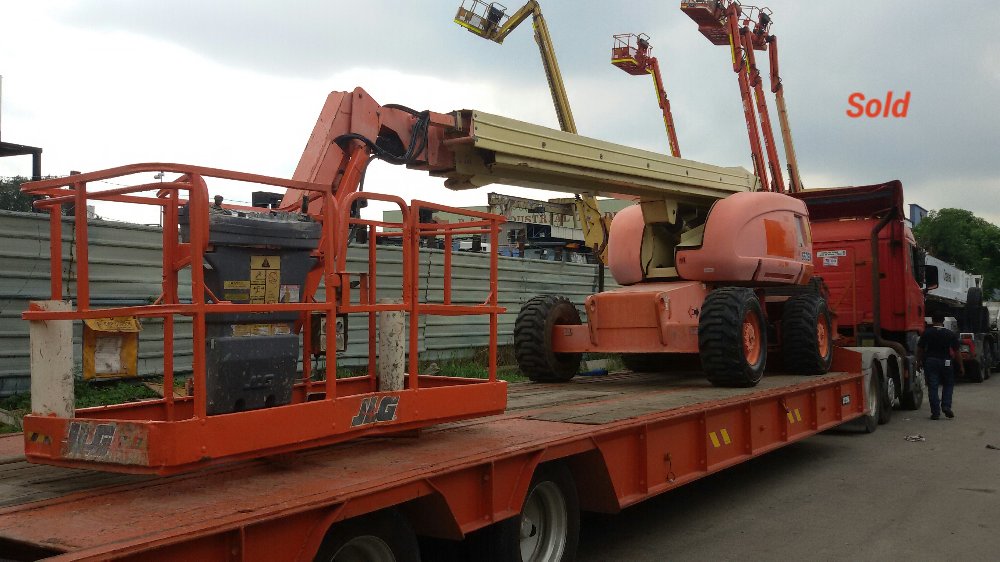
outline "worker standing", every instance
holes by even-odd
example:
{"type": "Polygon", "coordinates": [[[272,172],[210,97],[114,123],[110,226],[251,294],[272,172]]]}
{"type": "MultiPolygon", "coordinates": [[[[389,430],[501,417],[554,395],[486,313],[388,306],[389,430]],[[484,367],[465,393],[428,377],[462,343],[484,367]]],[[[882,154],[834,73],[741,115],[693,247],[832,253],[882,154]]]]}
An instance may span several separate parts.
{"type": "Polygon", "coordinates": [[[953,363],[957,363],[960,372],[964,375],[964,368],[959,351],[958,337],[954,332],[943,327],[944,316],[935,314],[932,318],[932,326],[927,328],[918,340],[917,367],[923,366],[930,397],[931,419],[938,420],[942,412],[949,418],[953,418],[952,403],[955,375],[953,363]],[[940,397],[938,391],[939,385],[942,389],[940,397]]]}

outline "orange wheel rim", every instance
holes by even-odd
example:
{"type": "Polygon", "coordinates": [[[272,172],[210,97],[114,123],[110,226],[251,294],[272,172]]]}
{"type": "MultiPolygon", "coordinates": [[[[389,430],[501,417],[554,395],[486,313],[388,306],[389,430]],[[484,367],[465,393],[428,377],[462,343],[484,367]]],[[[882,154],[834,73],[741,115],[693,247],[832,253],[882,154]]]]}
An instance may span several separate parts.
{"type": "Polygon", "coordinates": [[[826,357],[829,352],[829,346],[827,326],[824,316],[820,316],[817,326],[818,346],[818,350],[821,357],[826,357]]]}
{"type": "Polygon", "coordinates": [[[744,358],[751,365],[755,365],[760,358],[762,349],[759,331],[759,323],[757,314],[754,312],[748,312],[743,321],[742,333],[744,358]]]}

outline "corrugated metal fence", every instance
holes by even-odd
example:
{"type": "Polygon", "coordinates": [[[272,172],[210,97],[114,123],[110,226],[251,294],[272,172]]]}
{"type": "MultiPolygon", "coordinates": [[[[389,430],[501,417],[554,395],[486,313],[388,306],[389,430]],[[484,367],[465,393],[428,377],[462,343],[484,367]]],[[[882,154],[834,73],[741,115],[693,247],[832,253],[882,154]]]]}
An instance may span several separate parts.
{"type": "MultiPolygon", "coordinates": [[[[0,397],[29,389],[28,324],[19,317],[31,300],[49,299],[49,232],[48,215],[0,211],[0,354],[0,397]]],[[[161,233],[159,228],[112,222],[94,221],[89,228],[92,303],[96,306],[127,306],[151,303],[159,294],[161,279],[161,233]]],[[[597,289],[597,266],[500,257],[500,304],[508,309],[500,318],[499,340],[502,345],[512,342],[513,324],[522,303],[537,294],[563,294],[578,304],[597,289]]],[[[488,316],[463,317],[423,316],[420,327],[421,358],[466,357],[488,343],[488,316]]],[[[459,252],[453,255],[452,302],[466,304],[483,303],[488,295],[489,255],[459,252]]],[[[162,322],[150,319],[144,321],[140,337],[139,370],[143,376],[162,373],[162,322]]],[[[382,247],[378,249],[377,286],[380,298],[398,297],[402,273],[402,254],[400,248],[382,247]]],[[[440,302],[443,292],[443,251],[426,249],[421,252],[420,285],[423,301],[440,302]]],[[[367,322],[364,316],[349,318],[348,351],[339,358],[340,366],[358,366],[367,362],[367,322]]],[[[75,264],[71,246],[74,232],[71,219],[64,219],[63,260],[64,298],[71,299],[75,296],[75,264]]],[[[189,370],[192,354],[190,321],[184,318],[175,318],[175,369],[189,370]]],[[[352,247],[348,262],[349,271],[367,271],[367,249],[352,247]]],[[[181,298],[190,296],[189,280],[181,276],[181,298]]],[[[79,356],[80,326],[75,327],[75,352],[79,356]]],[[[611,276],[607,275],[608,288],[615,286],[611,276]]]]}

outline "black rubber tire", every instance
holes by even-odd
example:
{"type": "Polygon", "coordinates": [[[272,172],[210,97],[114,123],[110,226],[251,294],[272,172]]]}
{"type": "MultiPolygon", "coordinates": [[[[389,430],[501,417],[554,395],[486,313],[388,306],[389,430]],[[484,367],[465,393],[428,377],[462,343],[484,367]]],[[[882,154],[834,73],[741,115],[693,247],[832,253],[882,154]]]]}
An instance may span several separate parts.
{"type": "Polygon", "coordinates": [[[390,549],[397,562],[420,562],[420,551],[415,533],[402,515],[394,509],[387,509],[351,519],[332,525],[324,539],[315,558],[316,562],[334,562],[339,559],[344,560],[357,560],[360,553],[351,550],[358,541],[364,542],[379,541],[390,549]]]}
{"type": "Polygon", "coordinates": [[[873,376],[877,373],[880,390],[879,394],[880,400],[878,412],[878,422],[881,426],[891,421],[893,412],[893,400],[890,396],[890,387],[889,385],[890,377],[882,371],[881,366],[875,366],[873,369],[873,376]]]}
{"type": "Polygon", "coordinates": [[[804,294],[792,297],[784,305],[782,312],[782,353],[785,369],[795,374],[810,375],[819,375],[828,372],[832,364],[833,348],[832,319],[825,300],[822,296],[815,294],[804,294]],[[819,325],[821,320],[825,325],[826,354],[820,354],[819,337],[819,325]]]}
{"type": "MultiPolygon", "coordinates": [[[[901,408],[905,410],[920,410],[923,405],[925,395],[924,386],[924,380],[922,374],[918,377],[914,371],[911,376],[915,381],[911,381],[909,389],[903,393],[900,400],[901,408]]],[[[912,369],[913,361],[909,361],[912,369]]]]}
{"type": "Polygon", "coordinates": [[[549,295],[540,295],[533,298],[523,305],[515,321],[514,334],[514,346],[516,361],[521,372],[534,382],[567,382],[579,372],[583,353],[556,353],[552,351],[552,331],[554,326],[560,324],[577,325],[581,324],[580,314],[574,305],[566,298],[549,295]]]}
{"type": "MultiPolygon", "coordinates": [[[[466,559],[481,562],[547,562],[548,558],[534,558],[522,559],[521,542],[522,514],[505,520],[498,522],[470,534],[466,540],[466,559]]],[[[555,562],[575,560],[579,538],[580,524],[579,500],[571,472],[562,463],[550,463],[538,467],[530,485],[525,501],[527,502],[538,486],[544,483],[553,483],[561,493],[566,509],[567,525],[564,549],[561,556],[555,559],[555,562]]]]}
{"type": "Polygon", "coordinates": [[[760,303],[754,292],[746,288],[720,288],[711,292],[704,301],[699,319],[698,335],[699,341],[699,351],[702,367],[709,381],[716,386],[737,387],[752,387],[758,384],[763,375],[767,353],[767,332],[760,303]],[[756,334],[760,347],[758,360],[752,364],[747,360],[743,343],[743,320],[752,312],[758,318],[756,334]]]}
{"type": "Polygon", "coordinates": [[[970,381],[976,383],[981,383],[985,380],[982,367],[979,361],[969,361],[965,366],[965,378],[970,381]]]}

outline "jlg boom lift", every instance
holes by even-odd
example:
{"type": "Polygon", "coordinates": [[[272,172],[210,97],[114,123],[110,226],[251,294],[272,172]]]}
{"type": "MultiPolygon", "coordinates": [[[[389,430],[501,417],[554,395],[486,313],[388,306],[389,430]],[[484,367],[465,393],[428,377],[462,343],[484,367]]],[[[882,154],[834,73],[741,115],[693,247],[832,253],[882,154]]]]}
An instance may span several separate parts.
{"type": "Polygon", "coordinates": [[[658,104],[661,109],[669,143],[670,153],[675,157],[681,158],[681,154],[675,128],[670,104],[660,70],[658,58],[651,56],[652,47],[649,42],[649,36],[645,34],[619,34],[613,36],[614,42],[612,49],[612,64],[631,75],[648,75],[652,76],[658,104]]]}
{"type": "MultiPolygon", "coordinates": [[[[463,0],[453,21],[478,36],[501,44],[507,36],[530,16],[534,30],[534,38],[539,49],[544,70],[561,130],[576,134],[577,130],[549,31],[538,2],[534,0],[527,2],[512,15],[507,15],[507,7],[497,2],[485,2],[481,0],[463,0]]],[[[609,223],[602,215],[595,194],[584,192],[576,196],[576,207],[586,245],[593,250],[602,263],[607,263],[606,249],[608,241],[609,223]]]]}
{"type": "Polygon", "coordinates": [[[699,31],[715,45],[730,45],[733,71],[737,74],[755,171],[760,178],[765,189],[784,193],[785,187],[776,148],[761,78],[754,54],[757,50],[769,52],[771,90],[775,97],[790,176],[789,192],[801,191],[802,187],[784,99],[783,85],[779,74],[777,37],[769,32],[773,15],[770,9],[741,4],[735,0],[686,0],[681,2],[681,10],[699,25],[699,31]],[[761,134],[764,144],[761,148],[761,134]]]}

